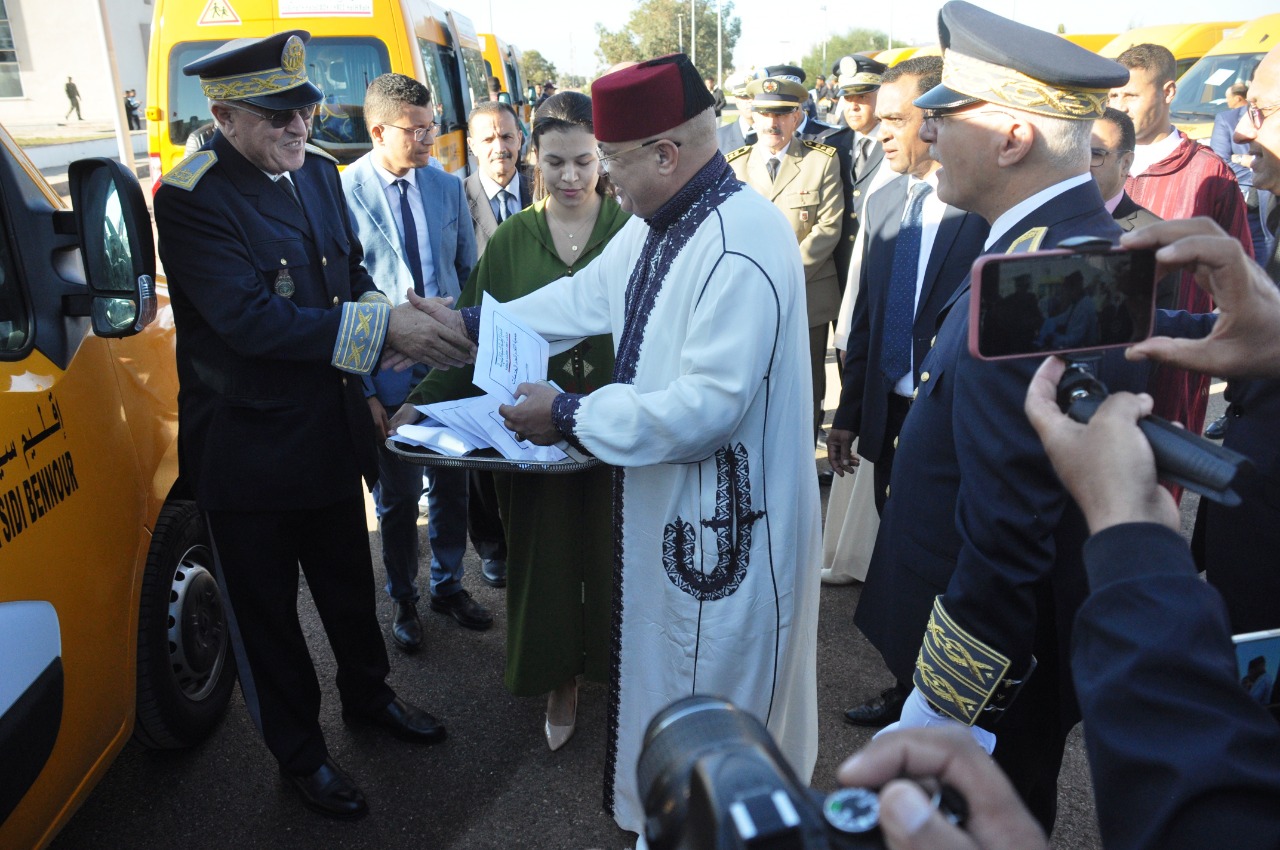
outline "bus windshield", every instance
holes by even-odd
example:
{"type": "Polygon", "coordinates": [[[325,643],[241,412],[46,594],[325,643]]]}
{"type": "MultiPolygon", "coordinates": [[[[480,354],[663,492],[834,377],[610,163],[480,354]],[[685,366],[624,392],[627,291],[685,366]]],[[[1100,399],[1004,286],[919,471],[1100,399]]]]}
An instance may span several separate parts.
{"type": "MultiPolygon", "coordinates": [[[[368,85],[376,77],[391,70],[386,46],[375,38],[313,38],[307,45],[307,71],[309,80],[324,92],[325,99],[317,111],[312,127],[311,141],[345,164],[353,162],[370,149],[371,141],[364,121],[363,102],[368,85]]],[[[201,90],[198,78],[182,75],[183,66],[207,54],[224,43],[219,40],[176,44],[171,56],[170,69],[169,139],[174,145],[184,145],[188,137],[211,121],[206,100],[201,90]]]]}
{"type": "Polygon", "coordinates": [[[1174,121],[1189,122],[1210,122],[1220,112],[1226,108],[1226,93],[1232,84],[1250,82],[1256,67],[1265,56],[1264,52],[1244,54],[1226,54],[1205,56],[1177,81],[1177,90],[1171,104],[1171,116],[1174,121]]]}

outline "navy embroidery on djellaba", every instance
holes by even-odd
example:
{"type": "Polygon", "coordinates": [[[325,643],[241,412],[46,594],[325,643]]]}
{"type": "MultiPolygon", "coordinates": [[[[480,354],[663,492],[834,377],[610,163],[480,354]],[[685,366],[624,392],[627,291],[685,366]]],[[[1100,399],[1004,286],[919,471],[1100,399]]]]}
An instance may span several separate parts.
{"type": "Polygon", "coordinates": [[[716,506],[712,520],[702,520],[700,525],[716,534],[717,564],[711,572],[705,573],[698,569],[696,561],[696,534],[693,524],[678,516],[664,527],[663,564],[669,578],[675,586],[702,602],[718,600],[733,594],[744,580],[748,567],[751,545],[752,527],[766,512],[752,510],[747,449],[740,443],[735,446],[721,448],[716,453],[717,475],[716,506]]]}

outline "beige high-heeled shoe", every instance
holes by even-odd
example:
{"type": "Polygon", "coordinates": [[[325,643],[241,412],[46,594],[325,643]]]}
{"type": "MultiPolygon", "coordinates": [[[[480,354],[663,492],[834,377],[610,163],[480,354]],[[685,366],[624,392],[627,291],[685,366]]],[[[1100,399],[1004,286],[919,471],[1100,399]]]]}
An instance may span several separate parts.
{"type": "Polygon", "coordinates": [[[577,686],[576,679],[570,681],[567,686],[562,686],[552,691],[549,695],[545,725],[545,735],[550,751],[557,751],[572,737],[576,727],[577,686]],[[552,723],[552,716],[562,717],[566,712],[570,718],[568,725],[559,725],[552,723]],[[570,706],[567,712],[560,710],[562,705],[567,702],[570,706]]]}

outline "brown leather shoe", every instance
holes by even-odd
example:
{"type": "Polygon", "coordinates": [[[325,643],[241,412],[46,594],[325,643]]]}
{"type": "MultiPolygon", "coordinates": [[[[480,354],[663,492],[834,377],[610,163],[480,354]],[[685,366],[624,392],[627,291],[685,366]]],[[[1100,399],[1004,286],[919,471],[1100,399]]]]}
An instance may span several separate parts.
{"type": "Polygon", "coordinates": [[[487,630],[492,626],[493,620],[492,613],[475,601],[466,590],[460,590],[456,593],[443,597],[432,596],[430,602],[430,610],[451,615],[461,626],[475,630],[487,630]]]}
{"type": "Polygon", "coordinates": [[[323,763],[314,773],[303,775],[284,774],[297,791],[307,807],[329,817],[346,820],[363,818],[368,812],[367,803],[361,791],[351,778],[329,758],[323,763]]]}

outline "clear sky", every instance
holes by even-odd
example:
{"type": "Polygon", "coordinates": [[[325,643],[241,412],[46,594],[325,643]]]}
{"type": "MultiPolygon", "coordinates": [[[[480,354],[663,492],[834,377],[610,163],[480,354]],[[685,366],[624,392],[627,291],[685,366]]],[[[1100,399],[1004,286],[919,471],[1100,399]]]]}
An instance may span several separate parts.
{"type": "MultiPolygon", "coordinates": [[[[842,33],[857,26],[893,32],[893,38],[915,43],[936,42],[936,19],[941,3],[934,0],[889,0],[878,4],[842,2],[838,0],[736,0],[735,13],[742,19],[742,32],[733,59],[739,67],[770,64],[803,56],[814,44],[820,44],[822,31],[842,33]]],[[[592,77],[597,70],[595,24],[601,23],[611,30],[623,26],[638,3],[627,0],[545,0],[539,4],[521,0],[480,0],[469,5],[454,1],[452,5],[471,17],[480,32],[492,32],[523,49],[537,49],[563,72],[592,77]]],[[[1246,20],[1279,11],[1277,0],[1224,0],[1208,4],[1202,0],[1146,0],[1142,2],[1117,2],[1113,0],[1075,0],[1069,3],[1048,3],[1043,0],[978,0],[977,5],[1038,28],[1055,31],[1059,23],[1074,33],[1118,33],[1134,27],[1209,20],[1205,10],[1212,9],[1218,20],[1246,20]]],[[[715,67],[699,58],[699,67],[715,67]]]]}

